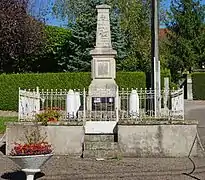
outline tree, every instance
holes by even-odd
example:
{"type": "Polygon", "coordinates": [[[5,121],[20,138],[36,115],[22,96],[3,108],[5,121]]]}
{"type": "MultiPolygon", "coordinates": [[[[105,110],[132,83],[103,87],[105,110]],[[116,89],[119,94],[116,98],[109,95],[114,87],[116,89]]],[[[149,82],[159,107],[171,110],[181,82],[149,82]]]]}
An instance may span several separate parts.
{"type": "Polygon", "coordinates": [[[151,42],[150,21],[151,10],[150,7],[150,1],[130,0],[129,1],[125,0],[119,0],[117,1],[120,11],[121,21],[121,25],[125,35],[126,35],[126,48],[128,52],[128,56],[122,64],[122,70],[129,71],[142,71],[146,72],[150,71],[151,59],[151,42]]]}
{"type": "Polygon", "coordinates": [[[67,57],[66,61],[67,67],[67,71],[90,71],[90,67],[92,57],[91,57],[90,53],[89,53],[92,48],[93,50],[95,45],[96,29],[97,23],[95,8],[94,3],[87,12],[84,12],[76,18],[76,23],[72,25],[71,31],[72,33],[68,48],[71,49],[71,54],[67,57]]]}
{"type": "Polygon", "coordinates": [[[1,0],[0,3],[0,71],[9,73],[16,72],[20,72],[31,71],[32,67],[35,63],[31,58],[27,58],[37,53],[40,48],[43,44],[44,40],[44,24],[36,20],[32,17],[28,15],[27,11],[28,1],[26,0],[1,0]]]}
{"type": "Polygon", "coordinates": [[[71,53],[66,59],[66,56],[63,63],[64,65],[64,71],[90,71],[91,63],[92,58],[90,54],[90,50],[94,49],[96,36],[97,16],[96,5],[103,4],[103,3],[110,4],[112,7],[110,14],[111,25],[111,29],[112,43],[114,49],[117,50],[118,54],[116,58],[117,64],[118,66],[121,61],[125,58],[126,54],[124,35],[121,30],[120,25],[119,12],[117,7],[112,5],[110,1],[98,0],[91,0],[83,1],[77,0],[74,1],[70,0],[68,4],[68,1],[61,2],[63,1],[57,1],[55,6],[54,11],[62,16],[67,16],[69,20],[69,27],[71,27],[71,31],[72,33],[71,38],[67,47],[71,53]],[[68,9],[64,9],[61,7],[65,7],[65,4],[67,4],[68,9]]]}
{"type": "Polygon", "coordinates": [[[185,71],[192,71],[192,69],[197,67],[204,58],[204,54],[203,53],[205,49],[203,43],[204,43],[205,31],[204,25],[205,15],[205,11],[204,7],[199,0],[172,0],[170,10],[167,15],[166,25],[168,28],[168,34],[167,36],[168,40],[166,44],[169,50],[167,54],[168,64],[172,74],[174,81],[177,81],[179,77],[179,73],[183,73],[185,71]]]}
{"type": "Polygon", "coordinates": [[[62,72],[65,67],[64,66],[64,61],[66,57],[70,54],[70,50],[67,48],[69,40],[70,40],[71,33],[69,29],[53,26],[45,26],[45,35],[46,39],[45,44],[41,49],[41,51],[35,56],[36,60],[36,65],[37,63],[36,69],[33,69],[34,72],[62,72]]]}

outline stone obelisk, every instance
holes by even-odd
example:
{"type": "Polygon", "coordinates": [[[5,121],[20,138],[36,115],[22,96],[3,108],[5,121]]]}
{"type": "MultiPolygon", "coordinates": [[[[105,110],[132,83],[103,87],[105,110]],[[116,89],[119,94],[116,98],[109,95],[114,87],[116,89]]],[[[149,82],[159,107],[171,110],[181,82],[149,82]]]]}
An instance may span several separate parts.
{"type": "Polygon", "coordinates": [[[88,109],[92,110],[91,109],[91,106],[92,98],[97,97],[110,97],[115,98],[116,96],[117,89],[118,87],[115,81],[116,73],[116,68],[115,57],[117,53],[116,51],[112,49],[111,39],[110,22],[109,14],[110,6],[106,5],[98,5],[100,6],[96,6],[98,14],[97,17],[97,25],[96,40],[96,44],[95,49],[91,50],[90,53],[91,54],[93,59],[91,64],[92,68],[92,81],[89,87],[89,98],[88,109]]]}

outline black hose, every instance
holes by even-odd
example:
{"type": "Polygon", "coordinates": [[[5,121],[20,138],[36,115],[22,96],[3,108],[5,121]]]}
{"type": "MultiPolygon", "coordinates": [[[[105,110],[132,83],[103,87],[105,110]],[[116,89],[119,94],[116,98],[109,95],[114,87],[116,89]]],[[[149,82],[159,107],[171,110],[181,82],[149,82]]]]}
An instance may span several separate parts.
{"type": "Polygon", "coordinates": [[[190,156],[195,143],[198,137],[196,133],[196,136],[195,137],[192,145],[188,156],[189,160],[191,161],[193,165],[193,169],[188,173],[181,173],[188,176],[194,179],[199,180],[200,180],[200,179],[192,175],[196,169],[196,166],[194,162],[191,158],[190,156]]]}

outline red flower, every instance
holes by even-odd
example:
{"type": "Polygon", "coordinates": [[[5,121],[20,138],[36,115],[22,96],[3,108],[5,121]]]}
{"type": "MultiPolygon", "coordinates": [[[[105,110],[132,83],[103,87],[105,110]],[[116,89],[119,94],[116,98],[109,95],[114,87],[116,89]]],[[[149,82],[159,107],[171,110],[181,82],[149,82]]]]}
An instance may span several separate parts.
{"type": "Polygon", "coordinates": [[[11,155],[16,156],[21,156],[32,155],[49,154],[53,151],[52,150],[50,143],[49,145],[48,142],[40,142],[42,143],[30,144],[19,144],[15,143],[15,145],[11,152],[11,155]]]}

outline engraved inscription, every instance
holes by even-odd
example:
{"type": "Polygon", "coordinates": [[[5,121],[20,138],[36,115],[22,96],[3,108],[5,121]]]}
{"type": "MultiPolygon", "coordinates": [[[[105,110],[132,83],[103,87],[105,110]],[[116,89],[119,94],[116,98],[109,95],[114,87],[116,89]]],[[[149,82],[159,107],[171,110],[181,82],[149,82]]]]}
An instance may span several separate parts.
{"type": "Polygon", "coordinates": [[[108,76],[109,74],[109,62],[98,62],[98,76],[108,76]]]}
{"type": "Polygon", "coordinates": [[[114,97],[116,94],[116,90],[113,86],[112,88],[96,88],[92,89],[91,94],[90,95],[94,97],[114,97]]]}
{"type": "Polygon", "coordinates": [[[110,27],[109,18],[109,10],[108,12],[100,13],[98,14],[97,31],[96,46],[99,47],[111,47],[110,27]]]}
{"type": "Polygon", "coordinates": [[[106,18],[108,17],[103,14],[102,13],[99,17],[100,20],[103,21],[108,21],[110,19],[106,18]]]}
{"type": "Polygon", "coordinates": [[[108,27],[106,27],[100,24],[98,28],[98,32],[100,37],[103,39],[108,39],[109,41],[109,32],[108,27]]]}
{"type": "Polygon", "coordinates": [[[102,31],[98,34],[100,35],[102,39],[108,39],[108,31],[102,31]]]}

